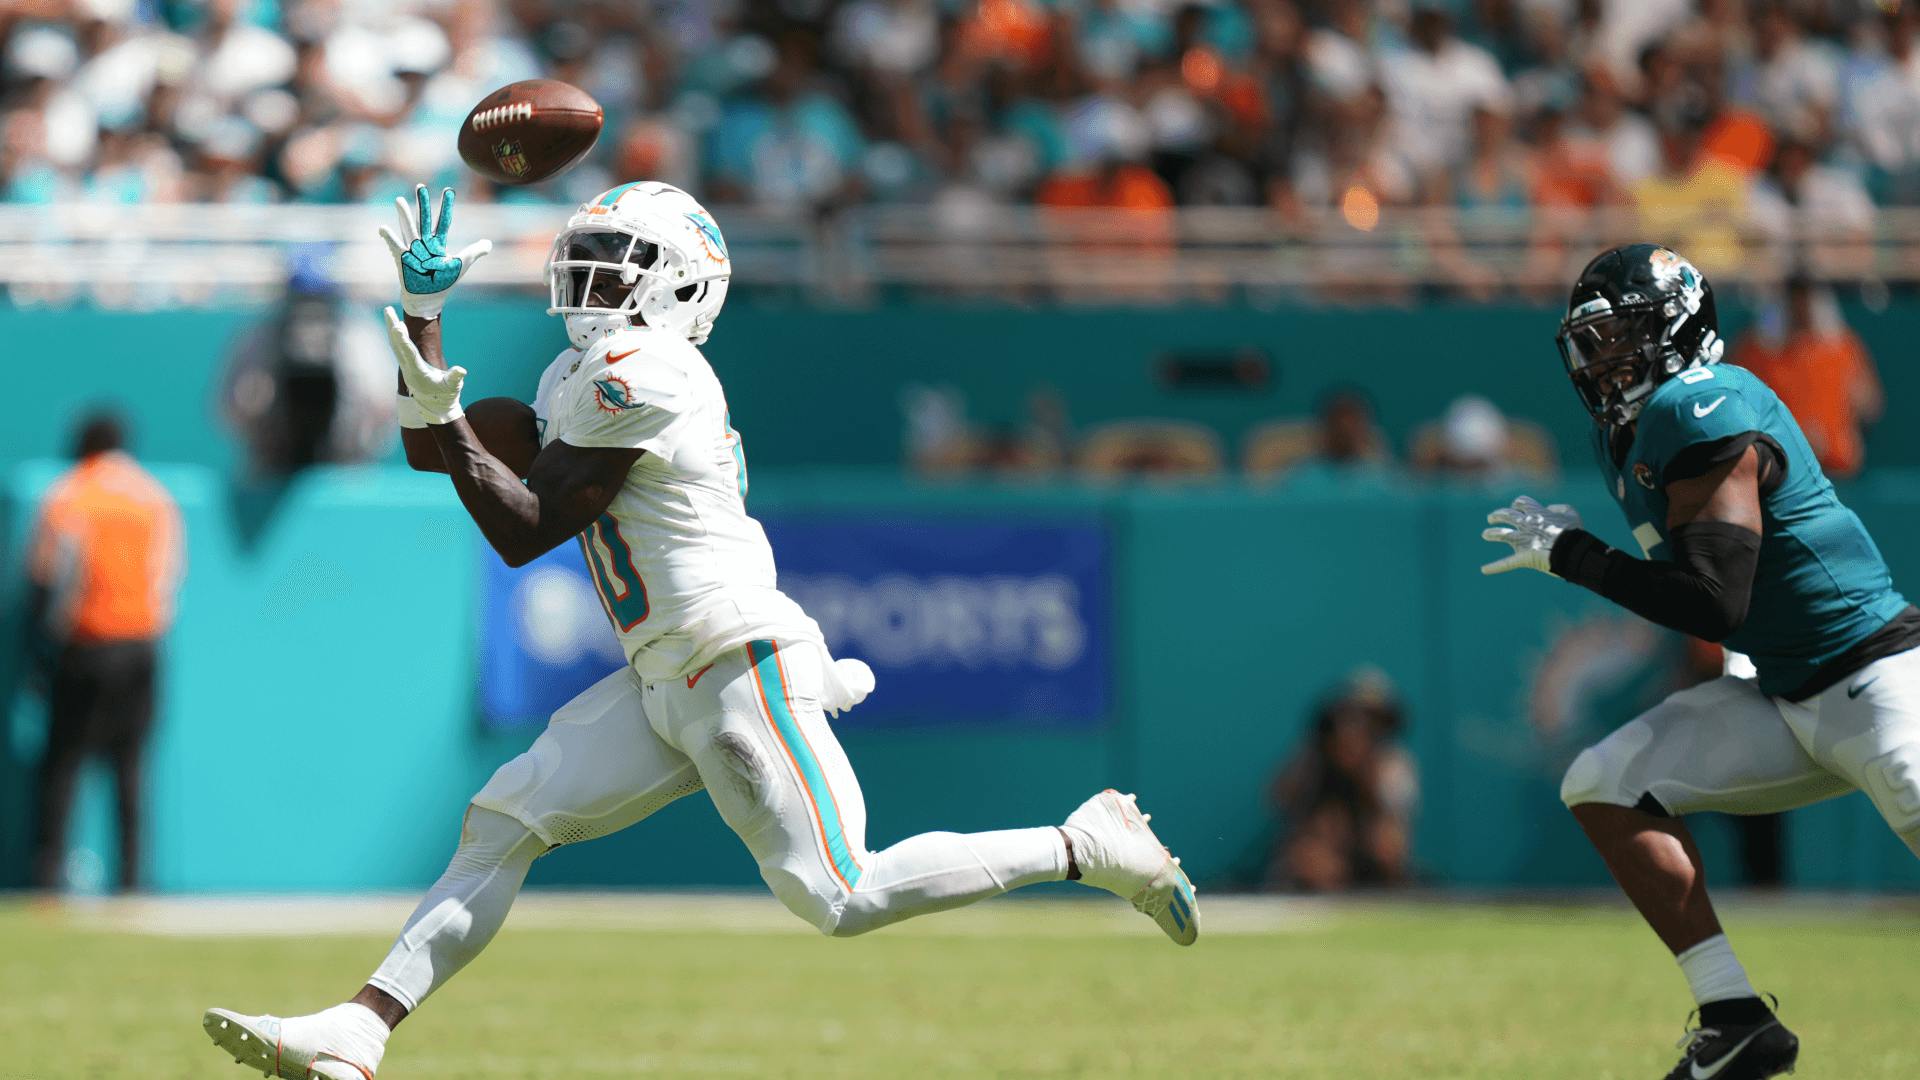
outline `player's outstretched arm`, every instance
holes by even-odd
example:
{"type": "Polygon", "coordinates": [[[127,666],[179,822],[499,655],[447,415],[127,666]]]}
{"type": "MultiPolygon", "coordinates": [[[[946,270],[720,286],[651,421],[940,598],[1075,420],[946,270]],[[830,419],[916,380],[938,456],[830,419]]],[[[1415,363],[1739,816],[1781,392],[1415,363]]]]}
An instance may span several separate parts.
{"type": "MultiPolygon", "coordinates": [[[[1710,641],[1720,642],[1738,631],[1747,617],[1762,539],[1761,486],[1765,462],[1759,445],[1747,445],[1740,455],[1699,475],[1671,481],[1665,489],[1669,502],[1667,541],[1672,561],[1637,559],[1610,547],[1576,525],[1555,530],[1544,540],[1518,504],[1489,518],[1497,524],[1485,533],[1486,539],[1514,543],[1516,535],[1528,534],[1531,552],[1545,555],[1546,566],[1523,563],[1580,585],[1656,623],[1710,641]]],[[[1483,569],[1491,573],[1510,568],[1497,563],[1483,569]]]]}
{"type": "Polygon", "coordinates": [[[610,505],[635,461],[645,452],[638,448],[583,448],[556,441],[537,453],[525,471],[526,483],[512,466],[488,450],[467,420],[458,398],[467,372],[460,366],[442,367],[427,363],[398,314],[391,307],[385,311],[390,345],[411,398],[419,407],[442,461],[464,505],[492,546],[510,566],[524,565],[585,529],[610,505]]]}

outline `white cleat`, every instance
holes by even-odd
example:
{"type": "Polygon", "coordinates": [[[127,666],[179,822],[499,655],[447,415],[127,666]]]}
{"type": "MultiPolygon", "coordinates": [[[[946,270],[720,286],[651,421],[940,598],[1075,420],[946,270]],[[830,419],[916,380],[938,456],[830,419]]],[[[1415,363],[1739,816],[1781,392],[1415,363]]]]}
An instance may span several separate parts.
{"type": "Polygon", "coordinates": [[[363,1065],[333,1050],[336,1026],[327,1022],[328,1013],[285,1019],[267,1015],[250,1016],[216,1008],[205,1012],[202,1026],[216,1046],[230,1054],[236,1063],[260,1071],[263,1076],[294,1080],[373,1080],[379,1057],[372,1057],[373,1065],[363,1065]]]}
{"type": "Polygon", "coordinates": [[[1114,893],[1151,918],[1177,945],[1192,945],[1199,935],[1199,920],[1194,888],[1179,863],[1160,842],[1149,825],[1150,816],[1140,812],[1135,795],[1123,795],[1109,788],[1086,801],[1066,820],[1065,827],[1073,831],[1073,853],[1082,883],[1114,893]]]}

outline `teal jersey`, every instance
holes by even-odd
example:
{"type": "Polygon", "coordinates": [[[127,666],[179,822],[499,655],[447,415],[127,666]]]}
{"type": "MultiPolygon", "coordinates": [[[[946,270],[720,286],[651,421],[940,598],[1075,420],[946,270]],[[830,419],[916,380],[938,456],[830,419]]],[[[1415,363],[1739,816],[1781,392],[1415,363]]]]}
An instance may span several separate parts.
{"type": "Polygon", "coordinates": [[[1859,518],[1839,500],[1798,425],[1780,399],[1756,376],[1737,366],[1722,364],[1686,370],[1657,387],[1637,418],[1625,457],[1616,464],[1605,428],[1596,428],[1595,441],[1602,470],[1646,558],[1669,561],[1667,470],[1685,450],[1750,434],[1779,450],[1786,473],[1762,499],[1763,527],[1761,548],[1746,621],[1724,646],[1749,656],[1758,670],[1761,691],[1781,697],[1806,686],[1824,664],[1873,634],[1908,606],[1894,588],[1884,559],[1859,518]]]}

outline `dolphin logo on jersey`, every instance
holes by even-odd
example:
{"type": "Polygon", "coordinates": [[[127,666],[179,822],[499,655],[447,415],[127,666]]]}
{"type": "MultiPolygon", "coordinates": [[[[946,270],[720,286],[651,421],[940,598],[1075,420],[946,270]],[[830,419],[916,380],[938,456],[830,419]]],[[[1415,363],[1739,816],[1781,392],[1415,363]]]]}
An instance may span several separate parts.
{"type": "Polygon", "coordinates": [[[623,379],[616,375],[608,375],[593,382],[597,406],[606,412],[619,412],[636,407],[641,404],[635,397],[631,386],[623,379]]]}
{"type": "Polygon", "coordinates": [[[1633,470],[1634,477],[1639,484],[1649,490],[1653,490],[1656,486],[1652,467],[1645,462],[1635,463],[1633,470]]]}
{"type": "Polygon", "coordinates": [[[715,222],[705,212],[690,212],[685,215],[692,224],[708,258],[713,261],[724,262],[729,258],[726,243],[715,222]]]}

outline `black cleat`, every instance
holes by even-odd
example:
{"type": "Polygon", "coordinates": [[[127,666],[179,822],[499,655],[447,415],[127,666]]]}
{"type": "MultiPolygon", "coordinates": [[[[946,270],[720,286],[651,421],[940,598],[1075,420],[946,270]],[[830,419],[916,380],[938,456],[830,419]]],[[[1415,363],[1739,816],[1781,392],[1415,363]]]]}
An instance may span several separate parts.
{"type": "Polygon", "coordinates": [[[1769,1015],[1757,1023],[1705,1025],[1688,1033],[1681,1043],[1685,1056],[1664,1080],[1762,1080],[1795,1070],[1800,1042],[1776,1017],[1769,1015]]]}

